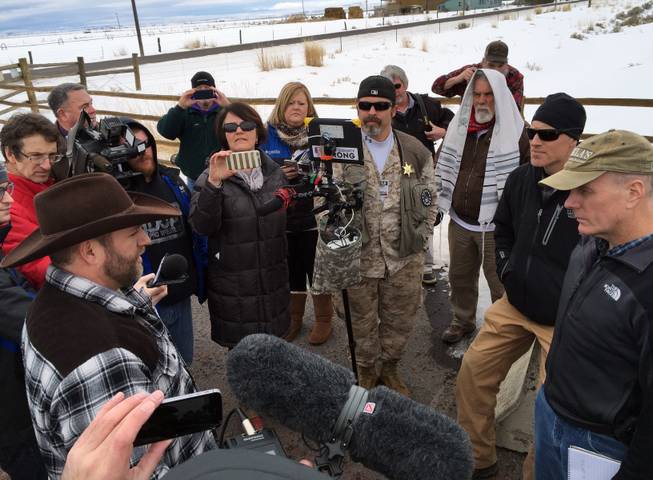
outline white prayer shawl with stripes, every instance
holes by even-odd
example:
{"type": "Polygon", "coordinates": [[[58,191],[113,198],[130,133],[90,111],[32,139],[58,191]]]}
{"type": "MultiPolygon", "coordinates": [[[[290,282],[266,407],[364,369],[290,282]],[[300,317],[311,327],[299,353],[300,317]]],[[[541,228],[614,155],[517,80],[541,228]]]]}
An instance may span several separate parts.
{"type": "MultiPolygon", "coordinates": [[[[478,221],[482,225],[489,225],[492,220],[509,173],[519,165],[520,157],[519,141],[524,129],[524,121],[507,86],[504,75],[494,70],[478,69],[485,74],[493,91],[495,110],[495,121],[487,157],[478,221]]],[[[462,100],[460,108],[448,127],[438,159],[436,170],[437,200],[438,208],[445,213],[449,212],[467,136],[469,122],[473,104],[473,88],[477,73],[468,84],[462,100]]]]}

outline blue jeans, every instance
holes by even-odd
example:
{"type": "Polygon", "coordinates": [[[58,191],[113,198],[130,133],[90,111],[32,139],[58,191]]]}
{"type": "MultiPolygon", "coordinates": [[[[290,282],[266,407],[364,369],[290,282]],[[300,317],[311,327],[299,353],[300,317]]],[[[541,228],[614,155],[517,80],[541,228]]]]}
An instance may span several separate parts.
{"type": "Polygon", "coordinates": [[[161,319],[168,329],[174,344],[188,366],[192,363],[193,355],[193,331],[191,301],[189,297],[174,304],[168,305],[157,305],[156,308],[161,319]]]}
{"type": "Polygon", "coordinates": [[[568,447],[575,446],[620,461],[624,458],[627,449],[626,445],[611,437],[595,433],[588,430],[571,425],[559,417],[552,409],[546,399],[543,388],[541,388],[536,399],[535,410],[535,470],[537,480],[566,480],[568,476],[568,447]]]}

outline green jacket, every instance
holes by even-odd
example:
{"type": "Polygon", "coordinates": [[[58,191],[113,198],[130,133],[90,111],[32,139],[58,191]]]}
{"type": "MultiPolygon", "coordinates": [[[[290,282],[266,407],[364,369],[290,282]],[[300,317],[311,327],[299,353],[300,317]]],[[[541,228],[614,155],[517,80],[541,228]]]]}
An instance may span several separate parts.
{"type": "Polygon", "coordinates": [[[220,109],[218,108],[204,116],[193,108],[183,109],[177,105],[167,112],[157,123],[157,132],[168,140],[180,139],[180,148],[175,163],[185,175],[194,181],[205,169],[206,159],[211,153],[220,149],[219,143],[214,130],[215,119],[220,109]]]}

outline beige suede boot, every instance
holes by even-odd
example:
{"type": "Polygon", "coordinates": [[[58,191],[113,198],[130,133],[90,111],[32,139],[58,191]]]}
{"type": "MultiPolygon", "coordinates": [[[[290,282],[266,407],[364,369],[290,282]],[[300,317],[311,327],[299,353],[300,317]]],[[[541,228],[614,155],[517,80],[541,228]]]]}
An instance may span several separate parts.
{"type": "Polygon", "coordinates": [[[410,391],[401,378],[397,369],[397,361],[388,361],[383,363],[380,378],[381,382],[387,387],[394,390],[410,399],[410,391]]]}
{"type": "Polygon", "coordinates": [[[291,342],[296,338],[301,330],[305,308],[307,293],[291,293],[290,300],[290,312],[291,318],[290,327],[285,337],[284,337],[286,341],[291,342]]]}
{"type": "Polygon", "coordinates": [[[315,345],[319,345],[325,343],[331,335],[332,331],[332,323],[333,309],[331,295],[329,294],[324,294],[322,295],[312,295],[315,315],[315,322],[308,339],[310,344],[315,345]]]}

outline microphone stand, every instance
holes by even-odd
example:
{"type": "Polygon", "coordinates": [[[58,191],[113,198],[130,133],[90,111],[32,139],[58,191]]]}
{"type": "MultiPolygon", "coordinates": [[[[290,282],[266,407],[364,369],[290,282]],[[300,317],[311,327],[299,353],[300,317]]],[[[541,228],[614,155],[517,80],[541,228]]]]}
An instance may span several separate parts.
{"type": "Polygon", "coordinates": [[[350,351],[352,367],[353,372],[357,382],[358,382],[358,377],[356,357],[355,350],[356,344],[353,332],[352,321],[347,289],[342,289],[342,295],[344,311],[346,330],[347,328],[348,343],[350,351]]]}

